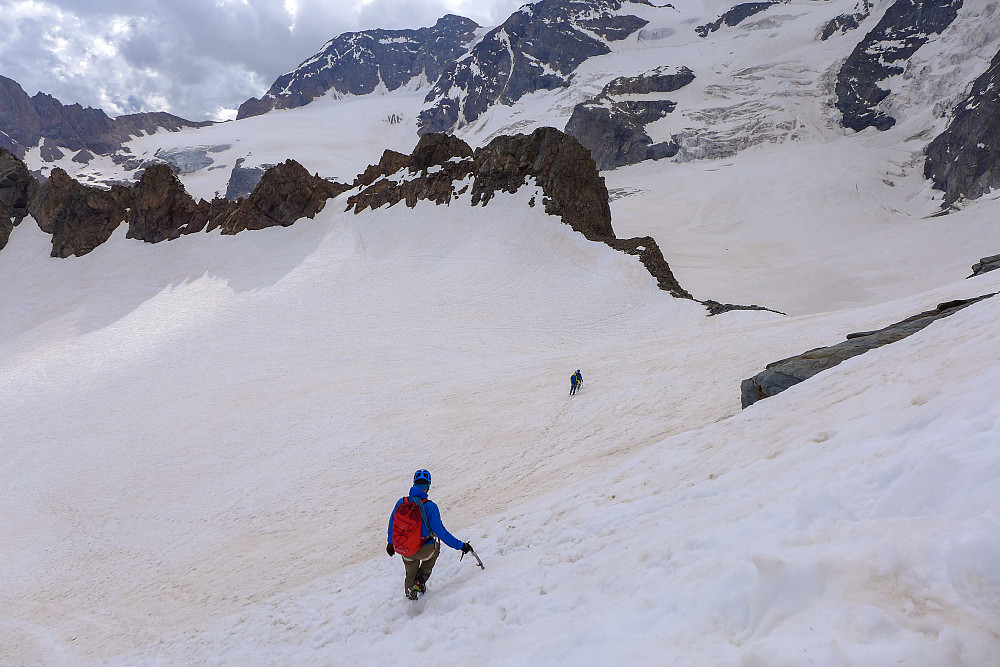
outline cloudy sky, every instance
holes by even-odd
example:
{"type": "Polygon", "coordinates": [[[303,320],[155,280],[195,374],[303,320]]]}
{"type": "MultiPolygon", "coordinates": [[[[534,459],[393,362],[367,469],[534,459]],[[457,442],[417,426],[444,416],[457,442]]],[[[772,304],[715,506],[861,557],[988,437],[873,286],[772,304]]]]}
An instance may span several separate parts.
{"type": "Polygon", "coordinates": [[[0,74],[16,80],[30,95],[42,91],[53,95],[65,104],[75,103],[102,108],[112,115],[142,111],[165,110],[193,120],[232,118],[243,100],[263,93],[277,76],[291,70],[341,32],[379,27],[396,29],[429,26],[446,13],[462,14],[486,26],[498,25],[525,0],[0,0],[0,74]]]}

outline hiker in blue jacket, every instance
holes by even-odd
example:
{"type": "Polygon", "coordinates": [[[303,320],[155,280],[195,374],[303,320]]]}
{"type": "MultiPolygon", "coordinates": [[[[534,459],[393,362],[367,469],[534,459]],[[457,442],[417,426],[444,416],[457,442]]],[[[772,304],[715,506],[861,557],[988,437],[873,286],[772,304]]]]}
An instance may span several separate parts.
{"type": "Polygon", "coordinates": [[[578,390],[582,389],[583,381],[582,374],[580,370],[579,369],[575,372],[575,376],[577,380],[577,382],[578,390]]]}
{"type": "Polygon", "coordinates": [[[579,383],[577,374],[575,373],[571,375],[571,379],[570,396],[574,395],[577,391],[579,387],[579,383]]]}
{"type": "MultiPolygon", "coordinates": [[[[427,470],[421,469],[414,474],[413,483],[408,497],[417,499],[422,504],[426,521],[422,522],[421,537],[422,541],[417,552],[408,557],[401,554],[405,570],[404,591],[407,599],[416,600],[419,593],[423,593],[439,554],[441,541],[464,554],[473,549],[468,542],[463,543],[452,535],[443,525],[437,505],[426,496],[431,483],[431,475],[427,470]]],[[[389,520],[386,551],[390,557],[395,555],[393,531],[396,511],[407,498],[401,498],[396,504],[389,520]]]]}

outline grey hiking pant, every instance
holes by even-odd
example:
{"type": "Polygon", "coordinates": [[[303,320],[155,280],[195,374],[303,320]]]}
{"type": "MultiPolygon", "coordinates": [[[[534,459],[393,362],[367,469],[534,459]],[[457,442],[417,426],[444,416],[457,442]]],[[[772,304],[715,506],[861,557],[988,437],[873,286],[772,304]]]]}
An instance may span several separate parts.
{"type": "Polygon", "coordinates": [[[415,580],[419,577],[422,581],[426,582],[429,578],[440,552],[439,543],[435,540],[423,545],[418,552],[411,557],[401,557],[405,568],[405,575],[404,590],[408,590],[413,587],[415,580]]]}

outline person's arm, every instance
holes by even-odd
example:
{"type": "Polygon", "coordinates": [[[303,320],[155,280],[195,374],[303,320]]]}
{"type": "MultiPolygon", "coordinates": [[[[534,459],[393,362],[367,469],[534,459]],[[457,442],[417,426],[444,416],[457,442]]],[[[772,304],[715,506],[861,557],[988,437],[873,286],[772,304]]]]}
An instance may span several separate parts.
{"type": "Polygon", "coordinates": [[[424,504],[429,525],[431,531],[447,545],[456,550],[462,550],[464,544],[452,535],[444,526],[441,520],[440,511],[434,502],[430,501],[424,504]]]}
{"type": "Polygon", "coordinates": [[[402,501],[402,499],[398,500],[393,510],[390,514],[388,524],[388,528],[387,543],[392,545],[393,523],[396,510],[402,501]]]}

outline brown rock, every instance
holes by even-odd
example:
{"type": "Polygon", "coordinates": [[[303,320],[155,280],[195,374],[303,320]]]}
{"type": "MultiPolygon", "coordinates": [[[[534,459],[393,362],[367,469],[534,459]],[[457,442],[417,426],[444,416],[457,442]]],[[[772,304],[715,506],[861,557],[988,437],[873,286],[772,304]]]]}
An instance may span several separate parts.
{"type": "Polygon", "coordinates": [[[536,130],[530,135],[499,136],[484,147],[475,151],[475,181],[472,192],[473,204],[486,203],[499,191],[513,193],[531,177],[542,188],[546,213],[560,216],[562,221],[591,240],[606,240],[614,238],[607,188],[588,151],[574,138],[554,128],[544,127],[536,130]]]}
{"type": "Polygon", "coordinates": [[[288,160],[267,170],[254,190],[248,197],[238,202],[223,219],[214,221],[213,227],[221,227],[223,234],[234,234],[244,230],[253,230],[276,226],[289,226],[302,217],[312,218],[325,207],[326,200],[347,190],[349,186],[329,181],[316,175],[312,175],[295,160],[288,160]]]}
{"type": "Polygon", "coordinates": [[[127,237],[153,243],[176,238],[181,235],[203,230],[208,222],[210,204],[203,200],[196,202],[186,191],[184,187],[168,165],[156,164],[147,168],[139,182],[132,188],[131,207],[128,217],[129,228],[127,237]]]}
{"type": "Polygon", "coordinates": [[[0,250],[5,246],[14,227],[18,225],[28,213],[29,202],[38,190],[38,182],[30,174],[25,164],[13,154],[5,149],[0,148],[0,250]]]}
{"type": "Polygon", "coordinates": [[[128,190],[117,186],[108,191],[81,185],[60,168],[55,168],[46,182],[39,187],[37,194],[29,204],[29,211],[43,231],[52,235],[52,256],[65,258],[74,255],[78,256],[86,254],[107,240],[120,223],[124,220],[128,190]]]}

